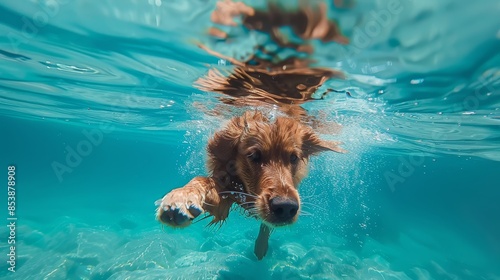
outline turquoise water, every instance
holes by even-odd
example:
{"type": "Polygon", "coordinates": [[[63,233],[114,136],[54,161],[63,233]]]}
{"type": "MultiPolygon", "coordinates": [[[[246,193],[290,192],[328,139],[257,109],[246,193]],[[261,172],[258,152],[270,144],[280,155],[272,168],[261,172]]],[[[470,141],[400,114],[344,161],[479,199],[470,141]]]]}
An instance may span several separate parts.
{"type": "MultiPolygon", "coordinates": [[[[346,79],[328,79],[321,88],[334,88],[351,94],[331,93],[325,98],[303,104],[309,113],[343,125],[340,135],[322,135],[343,141],[348,154],[322,154],[312,160],[308,176],[299,188],[307,213],[292,226],[274,231],[267,256],[259,262],[252,253],[260,222],[233,212],[224,226],[217,230],[206,228],[207,219],[180,231],[161,227],[154,217],[154,201],[198,175],[206,175],[204,148],[210,136],[229,117],[239,111],[226,105],[227,115],[215,116],[200,109],[200,104],[210,108],[220,105],[220,94],[199,90],[193,83],[210,69],[231,70],[234,65],[197,47],[199,42],[229,57],[246,57],[256,45],[268,44],[269,36],[239,25],[226,28],[231,40],[216,40],[207,34],[215,1],[71,1],[67,0],[25,1],[6,0],[0,4],[0,150],[4,226],[0,227],[0,278],[11,279],[500,279],[500,22],[498,1],[346,1],[346,7],[336,8],[328,1],[328,17],[335,18],[344,35],[352,40],[349,45],[313,40],[315,65],[343,71],[346,79]],[[9,216],[7,201],[8,166],[16,166],[15,215],[9,216]],[[15,216],[15,272],[9,271],[9,224],[15,216]],[[376,21],[390,6],[398,9],[385,21],[376,21]]],[[[264,1],[245,1],[249,6],[264,7],[264,1]]]]}

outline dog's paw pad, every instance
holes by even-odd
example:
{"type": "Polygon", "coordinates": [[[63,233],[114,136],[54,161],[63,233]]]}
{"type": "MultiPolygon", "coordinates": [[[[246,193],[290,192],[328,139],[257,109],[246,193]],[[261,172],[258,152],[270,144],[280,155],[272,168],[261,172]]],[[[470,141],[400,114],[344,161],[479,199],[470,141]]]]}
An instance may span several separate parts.
{"type": "Polygon", "coordinates": [[[170,225],[177,226],[184,226],[188,224],[189,224],[190,220],[193,220],[187,214],[182,212],[181,209],[177,208],[173,208],[163,207],[163,212],[159,215],[159,219],[163,222],[170,225]]]}
{"type": "Polygon", "coordinates": [[[187,222],[189,222],[190,218],[187,214],[183,213],[180,209],[174,209],[173,212],[173,219],[174,223],[178,226],[182,226],[183,225],[187,222]]]}
{"type": "Polygon", "coordinates": [[[200,215],[203,211],[203,210],[194,205],[190,205],[188,208],[188,210],[193,217],[195,218],[200,215]]]}
{"type": "Polygon", "coordinates": [[[160,200],[155,203],[158,207],[156,216],[159,221],[168,225],[175,227],[184,227],[190,225],[191,221],[204,212],[203,208],[201,207],[202,203],[200,197],[189,192],[185,192],[184,189],[175,189],[160,200]]]}

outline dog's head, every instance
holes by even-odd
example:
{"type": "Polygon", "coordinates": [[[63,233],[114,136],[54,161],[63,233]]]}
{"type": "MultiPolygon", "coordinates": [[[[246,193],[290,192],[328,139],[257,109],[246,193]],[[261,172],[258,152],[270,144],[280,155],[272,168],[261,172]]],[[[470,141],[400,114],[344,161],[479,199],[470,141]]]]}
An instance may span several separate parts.
{"type": "MultiPolygon", "coordinates": [[[[300,210],[300,199],[297,189],[301,180],[306,176],[309,157],[320,152],[329,150],[341,153],[346,151],[337,146],[341,143],[321,140],[311,129],[292,118],[284,117],[279,117],[272,123],[259,112],[248,111],[242,116],[233,118],[225,129],[216,133],[209,143],[208,148],[209,160],[208,165],[214,176],[221,184],[231,184],[236,180],[242,183],[242,191],[246,194],[245,203],[240,203],[244,208],[248,209],[268,224],[272,226],[281,226],[293,223],[297,220],[300,210]]],[[[231,189],[229,185],[223,189],[231,189]]]]}

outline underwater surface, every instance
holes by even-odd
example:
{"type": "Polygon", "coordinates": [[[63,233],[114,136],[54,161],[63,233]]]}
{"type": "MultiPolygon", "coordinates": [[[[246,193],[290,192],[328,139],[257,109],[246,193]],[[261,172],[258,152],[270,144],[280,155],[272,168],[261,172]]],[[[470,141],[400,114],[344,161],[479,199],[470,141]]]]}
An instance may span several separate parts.
{"type": "MultiPolygon", "coordinates": [[[[409,0],[351,1],[284,1],[269,7],[266,1],[243,1],[255,11],[291,13],[301,7],[311,21],[320,15],[303,7],[319,7],[333,35],[313,30],[309,37],[298,34],[300,21],[291,21],[267,32],[264,25],[252,24],[250,14],[233,14],[235,22],[217,23],[212,12],[223,7],[215,1],[57,0],[3,0],[0,5],[0,173],[3,225],[0,229],[0,279],[500,279],[500,16],[499,1],[409,0]],[[155,219],[155,200],[199,175],[207,176],[205,147],[210,136],[232,117],[259,106],[240,107],[230,104],[244,89],[206,89],[214,72],[224,79],[233,73],[235,81],[242,78],[235,73],[259,69],[262,78],[290,60],[305,67],[300,69],[329,69],[320,83],[310,77],[310,95],[280,97],[307,110],[307,115],[343,126],[339,133],[323,133],[322,138],[342,141],[347,154],[324,153],[311,159],[309,174],[299,187],[305,212],[293,226],[276,229],[271,236],[267,256],[259,262],[252,252],[260,222],[234,210],[222,228],[208,228],[206,219],[180,230],[163,227],[155,219]]],[[[250,97],[260,90],[257,77],[242,83],[250,97]]],[[[264,99],[279,92],[267,90],[264,99]]],[[[275,83],[294,83],[290,81],[271,80],[275,83]]]]}

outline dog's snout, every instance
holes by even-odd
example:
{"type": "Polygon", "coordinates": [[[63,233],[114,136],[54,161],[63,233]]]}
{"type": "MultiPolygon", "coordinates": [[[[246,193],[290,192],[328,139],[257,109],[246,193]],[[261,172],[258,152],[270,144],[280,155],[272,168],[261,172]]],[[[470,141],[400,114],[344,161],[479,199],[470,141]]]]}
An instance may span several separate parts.
{"type": "Polygon", "coordinates": [[[285,197],[276,197],[270,200],[270,210],[276,221],[283,223],[287,223],[292,221],[292,220],[297,214],[299,207],[298,202],[294,199],[289,198],[285,197]]]}

